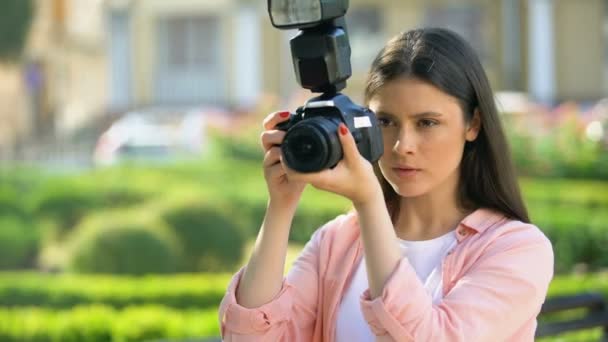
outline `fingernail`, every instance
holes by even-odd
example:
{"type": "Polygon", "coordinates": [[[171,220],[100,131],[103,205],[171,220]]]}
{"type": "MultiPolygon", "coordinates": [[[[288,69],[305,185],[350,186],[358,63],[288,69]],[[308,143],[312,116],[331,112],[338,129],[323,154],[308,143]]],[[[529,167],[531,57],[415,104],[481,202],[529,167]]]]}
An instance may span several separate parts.
{"type": "Polygon", "coordinates": [[[283,111],[285,112],[280,112],[279,115],[281,118],[287,118],[290,114],[290,112],[288,111],[283,111]]]}
{"type": "Polygon", "coordinates": [[[348,128],[342,123],[341,123],[339,128],[340,132],[342,135],[346,135],[348,132],[348,128]]]}

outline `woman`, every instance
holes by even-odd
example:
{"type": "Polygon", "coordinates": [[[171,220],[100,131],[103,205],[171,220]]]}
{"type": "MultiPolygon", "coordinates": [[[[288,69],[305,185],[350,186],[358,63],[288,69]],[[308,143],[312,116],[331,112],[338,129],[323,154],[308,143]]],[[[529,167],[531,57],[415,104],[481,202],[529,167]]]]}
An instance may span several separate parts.
{"type": "Polygon", "coordinates": [[[467,43],[451,31],[431,28],[406,32],[390,40],[372,64],[365,92],[365,103],[376,113],[383,132],[384,154],[375,166],[358,154],[352,135],[344,125],[338,130],[345,157],[334,169],[312,174],[298,174],[281,164],[279,145],[285,135],[274,126],[288,117],[289,113],[276,113],[267,117],[261,139],[265,150],[264,168],[270,196],[265,218],[248,264],[234,276],[220,307],[221,335],[228,341],[533,341],[537,317],[553,273],[553,254],[551,244],[538,228],[531,224],[521,197],[489,83],[477,56],[467,43]],[[352,201],[355,210],[328,223],[315,232],[284,280],[283,274],[289,231],[296,207],[305,184],[341,195],[352,201]]]}

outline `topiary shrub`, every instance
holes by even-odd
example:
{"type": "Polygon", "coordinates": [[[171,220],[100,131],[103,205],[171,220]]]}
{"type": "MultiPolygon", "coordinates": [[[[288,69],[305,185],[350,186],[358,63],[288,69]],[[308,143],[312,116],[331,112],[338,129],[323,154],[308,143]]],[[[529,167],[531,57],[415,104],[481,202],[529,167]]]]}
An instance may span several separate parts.
{"type": "Polygon", "coordinates": [[[29,213],[27,212],[26,205],[22,199],[24,197],[23,194],[19,194],[17,190],[6,187],[0,187],[0,216],[6,215],[17,216],[20,218],[25,219],[27,218],[29,213]]]}
{"type": "Polygon", "coordinates": [[[189,272],[202,271],[208,272],[233,271],[241,260],[246,237],[241,224],[246,218],[235,209],[228,205],[198,198],[184,198],[162,205],[161,216],[176,235],[182,245],[184,257],[181,270],[189,272]]]}
{"type": "Polygon", "coordinates": [[[180,260],[179,245],[174,235],[161,223],[145,213],[114,213],[106,212],[87,218],[77,227],[71,240],[71,254],[69,262],[69,268],[77,272],[86,273],[106,273],[139,275],[155,273],[168,273],[177,271],[177,266],[180,260]]]}
{"type": "Polygon", "coordinates": [[[39,192],[33,201],[33,210],[36,216],[51,220],[55,228],[51,235],[54,241],[62,241],[80,221],[87,214],[103,209],[127,207],[140,203],[146,196],[124,187],[109,187],[104,184],[100,184],[77,179],[55,179],[48,182],[39,192]]]}
{"type": "Polygon", "coordinates": [[[76,307],[69,311],[65,312],[63,319],[58,319],[56,324],[51,331],[53,337],[53,341],[72,342],[76,342],[89,341],[93,342],[100,341],[112,341],[112,325],[116,318],[117,312],[109,307],[101,305],[93,305],[89,306],[84,306],[76,307]]]}
{"type": "Polygon", "coordinates": [[[37,252],[39,241],[39,235],[37,229],[22,219],[16,216],[10,216],[0,216],[0,269],[5,270],[9,269],[13,270],[33,267],[33,261],[37,252]]]}

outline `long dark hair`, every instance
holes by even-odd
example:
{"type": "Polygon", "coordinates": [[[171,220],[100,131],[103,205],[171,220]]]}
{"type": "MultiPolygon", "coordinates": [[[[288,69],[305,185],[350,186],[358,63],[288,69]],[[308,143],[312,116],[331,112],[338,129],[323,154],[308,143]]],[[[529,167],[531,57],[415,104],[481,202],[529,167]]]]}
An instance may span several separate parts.
{"type": "MultiPolygon", "coordinates": [[[[391,81],[401,77],[412,77],[428,82],[450,95],[458,99],[467,123],[471,120],[476,109],[479,113],[481,121],[481,128],[476,140],[466,143],[460,168],[459,195],[460,205],[465,209],[471,210],[482,207],[496,210],[511,218],[525,222],[529,222],[527,210],[522,199],[506,138],[498,114],[490,84],[479,60],[472,47],[462,38],[450,30],[439,28],[424,28],[401,33],[389,41],[374,60],[367,81],[365,91],[365,102],[367,106],[371,99],[382,86],[391,81]]],[[[383,189],[386,203],[392,218],[396,220],[398,215],[400,197],[382,175],[377,163],[374,167],[383,189]]]]}

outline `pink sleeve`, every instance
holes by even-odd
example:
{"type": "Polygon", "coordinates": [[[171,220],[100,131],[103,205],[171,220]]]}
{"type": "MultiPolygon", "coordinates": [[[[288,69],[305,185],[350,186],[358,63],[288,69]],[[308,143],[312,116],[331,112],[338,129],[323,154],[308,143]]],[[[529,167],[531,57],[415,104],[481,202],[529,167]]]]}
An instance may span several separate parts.
{"type": "Polygon", "coordinates": [[[432,300],[417,277],[414,270],[406,259],[401,260],[385,285],[382,295],[372,300],[368,289],[361,296],[361,306],[364,316],[374,333],[383,341],[503,341],[511,337],[527,324],[531,324],[530,335],[526,339],[532,340],[536,323],[535,319],[545,298],[549,284],[553,275],[553,252],[550,242],[543,236],[539,240],[537,234],[530,235],[530,230],[519,233],[509,234],[499,238],[481,255],[473,267],[455,283],[452,289],[439,304],[433,305],[432,300]]]}
{"type": "Polygon", "coordinates": [[[319,247],[324,232],[323,227],[316,231],[292,266],[278,294],[268,303],[256,308],[249,309],[237,304],[235,294],[245,267],[241,269],[233,278],[220,305],[219,316],[223,341],[309,341],[313,332],[316,315],[318,287],[318,269],[319,247]]]}

